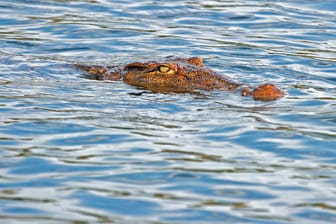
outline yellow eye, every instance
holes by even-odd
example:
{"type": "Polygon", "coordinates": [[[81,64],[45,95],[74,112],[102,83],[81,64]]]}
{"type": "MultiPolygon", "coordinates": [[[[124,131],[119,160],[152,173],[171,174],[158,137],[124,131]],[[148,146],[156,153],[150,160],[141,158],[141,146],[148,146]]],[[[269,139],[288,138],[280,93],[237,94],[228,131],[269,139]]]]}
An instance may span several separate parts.
{"type": "Polygon", "coordinates": [[[163,73],[166,73],[170,71],[170,67],[169,67],[166,65],[160,65],[159,67],[159,71],[163,73]]]}

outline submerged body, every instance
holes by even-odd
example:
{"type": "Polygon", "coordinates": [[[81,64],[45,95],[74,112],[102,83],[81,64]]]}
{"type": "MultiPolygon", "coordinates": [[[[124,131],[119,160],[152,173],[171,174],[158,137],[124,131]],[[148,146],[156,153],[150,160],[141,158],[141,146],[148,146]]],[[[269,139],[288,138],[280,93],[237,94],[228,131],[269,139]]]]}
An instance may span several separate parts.
{"type": "Polygon", "coordinates": [[[95,76],[96,79],[101,80],[122,80],[128,84],[141,87],[156,92],[192,92],[198,90],[205,90],[209,91],[214,90],[223,90],[232,91],[240,89],[243,96],[251,96],[257,100],[274,100],[284,96],[284,92],[279,89],[273,84],[264,84],[259,86],[252,91],[245,87],[243,85],[218,74],[214,71],[204,66],[202,59],[198,57],[186,58],[179,58],[167,57],[166,59],[160,62],[154,61],[144,62],[146,63],[137,62],[131,63],[124,66],[109,66],[105,67],[101,66],[88,66],[78,65],[78,67],[95,76]]]}

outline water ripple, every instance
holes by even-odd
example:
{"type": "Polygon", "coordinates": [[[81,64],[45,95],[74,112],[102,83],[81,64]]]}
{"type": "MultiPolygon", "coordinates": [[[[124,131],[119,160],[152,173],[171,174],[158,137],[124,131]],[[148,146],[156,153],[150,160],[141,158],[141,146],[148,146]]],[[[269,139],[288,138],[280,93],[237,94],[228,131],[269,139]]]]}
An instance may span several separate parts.
{"type": "Polygon", "coordinates": [[[336,219],[334,187],[336,183],[335,122],[336,22],[334,1],[218,1],[214,0],[200,1],[177,0],[166,2],[151,1],[99,0],[61,1],[61,0],[1,1],[0,12],[0,164],[0,223],[82,223],[86,222],[121,223],[212,223],[230,222],[235,223],[334,223],[336,219]],[[272,102],[263,102],[241,97],[239,93],[217,92],[194,94],[158,94],[133,87],[121,82],[103,82],[87,78],[71,64],[123,64],[134,61],[154,60],[168,55],[187,56],[202,56],[206,65],[235,80],[253,86],[267,82],[275,83],[288,93],[283,99],[272,102]]]}

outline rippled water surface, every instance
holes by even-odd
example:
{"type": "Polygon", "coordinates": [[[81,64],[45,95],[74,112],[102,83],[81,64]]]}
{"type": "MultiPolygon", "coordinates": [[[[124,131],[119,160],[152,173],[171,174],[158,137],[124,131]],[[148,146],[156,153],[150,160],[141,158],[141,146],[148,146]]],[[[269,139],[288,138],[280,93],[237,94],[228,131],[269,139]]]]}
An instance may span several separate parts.
{"type": "Polygon", "coordinates": [[[335,1],[310,0],[290,1],[219,1],[175,0],[171,1],[85,0],[80,1],[62,0],[1,0],[0,5],[0,223],[253,223],[277,224],[298,223],[336,223],[336,12],[335,1]],[[105,82],[84,78],[82,72],[74,68],[73,64],[119,64],[161,58],[168,55],[202,57],[206,65],[220,73],[240,82],[253,86],[271,81],[287,92],[286,98],[270,102],[255,101],[238,93],[216,91],[199,94],[173,94],[153,93],[119,82],[105,82]]]}

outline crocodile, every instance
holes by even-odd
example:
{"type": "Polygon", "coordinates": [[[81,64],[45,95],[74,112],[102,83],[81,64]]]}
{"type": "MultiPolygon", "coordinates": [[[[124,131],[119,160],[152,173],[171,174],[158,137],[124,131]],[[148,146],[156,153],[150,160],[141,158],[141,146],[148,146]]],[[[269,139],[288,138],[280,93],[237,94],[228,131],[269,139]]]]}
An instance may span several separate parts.
{"type": "Polygon", "coordinates": [[[242,96],[251,96],[253,99],[266,101],[275,100],[284,96],[285,92],[281,90],[273,84],[270,83],[262,84],[251,90],[248,86],[232,80],[225,76],[217,74],[215,71],[207,67],[203,64],[203,60],[199,57],[181,58],[169,56],[160,61],[135,62],[127,64],[124,66],[100,66],[76,65],[77,67],[94,76],[95,79],[102,80],[123,81],[128,84],[146,89],[155,92],[173,92],[178,93],[193,92],[201,90],[210,91],[215,90],[238,91],[240,90],[242,96]]]}

